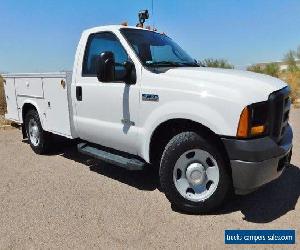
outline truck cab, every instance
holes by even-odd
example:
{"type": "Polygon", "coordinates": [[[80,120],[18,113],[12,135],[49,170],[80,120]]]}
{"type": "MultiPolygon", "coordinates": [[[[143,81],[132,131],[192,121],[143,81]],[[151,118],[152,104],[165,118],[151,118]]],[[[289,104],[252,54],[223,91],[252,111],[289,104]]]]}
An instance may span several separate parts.
{"type": "MultiPolygon", "coordinates": [[[[6,114],[23,125],[24,136],[28,136],[33,149],[38,153],[43,153],[46,147],[48,133],[54,133],[81,140],[78,151],[129,169],[139,169],[153,167],[158,169],[161,186],[171,203],[186,211],[195,212],[210,211],[220,205],[232,190],[240,194],[248,193],[279,176],[290,161],[292,149],[292,130],[288,122],[289,112],[291,103],[287,84],[278,79],[269,76],[243,71],[200,67],[195,60],[191,57],[167,35],[146,29],[119,25],[97,27],[84,31],[77,47],[72,76],[61,80],[66,82],[66,88],[57,87],[55,96],[48,93],[41,93],[39,102],[33,101],[35,97],[32,93],[28,98],[19,94],[16,85],[6,86],[7,95],[15,95],[8,98],[9,110],[21,113],[17,115],[6,114]],[[46,116],[49,104],[55,106],[59,99],[61,104],[52,114],[64,113],[56,123],[57,129],[53,130],[50,125],[55,116],[46,116]],[[69,128],[65,134],[58,130],[60,121],[69,128]],[[53,96],[51,102],[44,96],[53,96]],[[11,103],[11,98],[17,99],[11,103]]],[[[46,84],[47,76],[42,77],[42,84],[46,84]]],[[[7,75],[6,79],[14,79],[13,75],[7,75]]]]}

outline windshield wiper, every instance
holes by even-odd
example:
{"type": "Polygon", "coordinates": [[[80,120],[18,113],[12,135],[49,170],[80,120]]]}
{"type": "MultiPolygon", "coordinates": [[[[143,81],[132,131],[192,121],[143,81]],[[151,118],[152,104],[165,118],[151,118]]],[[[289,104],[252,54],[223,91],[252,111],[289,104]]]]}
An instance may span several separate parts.
{"type": "Polygon", "coordinates": [[[176,67],[183,66],[183,64],[179,62],[167,61],[156,61],[152,62],[146,62],[147,67],[148,66],[161,67],[169,67],[167,66],[176,67]]]}
{"type": "Polygon", "coordinates": [[[183,62],[181,63],[185,66],[200,67],[198,63],[194,62],[183,62]]]}
{"type": "Polygon", "coordinates": [[[146,62],[147,67],[148,66],[159,67],[167,67],[169,66],[174,67],[191,66],[195,67],[199,67],[199,65],[197,63],[193,62],[182,62],[166,61],[156,61],[152,62],[146,62]]]}

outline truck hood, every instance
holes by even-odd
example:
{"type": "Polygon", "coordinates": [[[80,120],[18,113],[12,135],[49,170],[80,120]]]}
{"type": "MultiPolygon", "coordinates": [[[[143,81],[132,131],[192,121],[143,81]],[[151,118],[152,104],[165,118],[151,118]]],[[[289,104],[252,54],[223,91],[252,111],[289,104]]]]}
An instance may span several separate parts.
{"type": "MultiPolygon", "coordinates": [[[[228,94],[234,94],[241,97],[249,100],[249,102],[256,102],[263,101],[268,99],[269,94],[286,86],[286,83],[277,78],[272,77],[267,75],[255,73],[247,71],[227,69],[207,68],[201,67],[197,68],[191,67],[184,67],[180,68],[173,68],[166,71],[165,75],[171,78],[184,79],[185,83],[189,82],[193,84],[202,85],[201,90],[205,89],[218,90],[219,93],[221,89],[228,94]]],[[[185,84],[185,88],[188,86],[185,84]]]]}

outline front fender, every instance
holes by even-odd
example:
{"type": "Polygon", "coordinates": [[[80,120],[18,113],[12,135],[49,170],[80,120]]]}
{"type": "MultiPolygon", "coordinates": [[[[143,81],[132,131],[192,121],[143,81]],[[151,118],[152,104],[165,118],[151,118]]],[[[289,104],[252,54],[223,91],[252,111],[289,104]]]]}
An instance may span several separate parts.
{"type": "Polygon", "coordinates": [[[229,134],[233,133],[233,129],[232,125],[228,121],[231,119],[225,119],[225,113],[221,113],[214,109],[210,106],[200,103],[188,101],[173,101],[162,105],[157,108],[150,114],[148,116],[144,123],[142,131],[143,135],[141,138],[144,138],[142,142],[142,150],[140,153],[141,157],[145,159],[148,163],[150,160],[150,146],[151,138],[154,132],[159,125],[169,120],[174,119],[185,119],[193,121],[198,123],[208,128],[217,134],[229,134]]]}

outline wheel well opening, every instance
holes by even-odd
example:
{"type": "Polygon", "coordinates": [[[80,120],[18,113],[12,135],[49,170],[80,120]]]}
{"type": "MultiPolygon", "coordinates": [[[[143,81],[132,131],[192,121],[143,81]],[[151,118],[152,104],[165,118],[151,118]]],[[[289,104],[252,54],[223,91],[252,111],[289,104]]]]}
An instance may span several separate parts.
{"type": "Polygon", "coordinates": [[[24,125],[25,121],[25,117],[28,112],[28,111],[33,110],[37,111],[35,106],[33,104],[27,103],[23,105],[22,112],[22,120],[24,125]]]}
{"type": "Polygon", "coordinates": [[[22,127],[22,133],[23,139],[26,139],[28,137],[26,132],[25,123],[25,118],[27,113],[31,110],[35,110],[37,111],[35,106],[29,103],[25,103],[23,106],[22,111],[22,122],[23,120],[22,127]]]}
{"type": "MultiPolygon", "coordinates": [[[[190,120],[184,119],[171,119],[159,125],[154,132],[151,137],[150,148],[150,162],[155,165],[159,167],[160,160],[165,147],[172,137],[182,132],[189,131],[193,131],[199,134],[209,141],[216,147],[218,151],[222,153],[227,166],[230,166],[230,163],[228,155],[224,145],[220,137],[211,130],[205,126],[199,123],[190,120]]],[[[230,171],[232,169],[229,167],[230,171]]]]}

